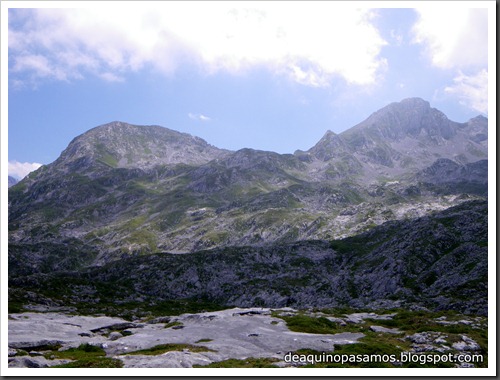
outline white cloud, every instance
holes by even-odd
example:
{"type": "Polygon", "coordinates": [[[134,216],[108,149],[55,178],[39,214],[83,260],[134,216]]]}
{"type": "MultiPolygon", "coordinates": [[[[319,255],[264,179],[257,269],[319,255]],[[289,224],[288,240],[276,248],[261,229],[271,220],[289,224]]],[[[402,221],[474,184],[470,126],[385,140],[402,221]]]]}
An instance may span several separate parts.
{"type": "Polygon", "coordinates": [[[419,19],[413,27],[414,43],[425,45],[427,54],[434,66],[445,69],[471,67],[481,67],[487,65],[488,51],[488,9],[482,9],[433,5],[418,8],[419,19]]]}
{"type": "Polygon", "coordinates": [[[197,114],[189,113],[188,116],[190,119],[195,120],[206,122],[211,120],[211,118],[205,115],[201,114],[197,114]]]}
{"type": "Polygon", "coordinates": [[[371,21],[375,12],[343,3],[326,2],[163,2],[155,4],[121,3],[117,5],[97,6],[78,9],[16,9],[9,31],[9,50],[12,73],[28,73],[36,77],[67,80],[91,73],[106,80],[122,78],[125,73],[151,67],[167,74],[174,72],[179,65],[187,63],[196,64],[211,74],[221,70],[237,73],[256,67],[265,67],[274,72],[286,75],[297,82],[312,86],[327,86],[336,75],[342,77],[349,83],[364,85],[374,83],[386,62],[378,56],[385,42],[371,21]]]}
{"type": "Polygon", "coordinates": [[[488,9],[470,8],[459,6],[452,9],[448,6],[430,6],[423,3],[422,7],[417,10],[419,17],[413,28],[414,38],[413,42],[425,46],[425,52],[433,66],[445,70],[453,70],[455,76],[452,84],[444,88],[444,93],[457,96],[462,105],[486,114],[488,109],[488,9]],[[463,74],[466,70],[469,74],[463,74]]]}
{"type": "Polygon", "coordinates": [[[467,76],[460,72],[458,76],[454,78],[454,85],[445,88],[445,92],[456,95],[460,99],[460,103],[470,108],[485,114],[488,114],[488,73],[485,69],[476,74],[477,75],[467,76]]]}
{"type": "Polygon", "coordinates": [[[14,177],[18,179],[22,179],[23,178],[31,172],[37,169],[43,165],[39,163],[32,163],[26,162],[22,163],[15,161],[9,161],[8,164],[8,175],[14,177]]]}
{"type": "Polygon", "coordinates": [[[124,82],[125,79],[122,77],[110,72],[105,72],[100,74],[99,73],[99,77],[104,80],[108,82],[124,82]]]}

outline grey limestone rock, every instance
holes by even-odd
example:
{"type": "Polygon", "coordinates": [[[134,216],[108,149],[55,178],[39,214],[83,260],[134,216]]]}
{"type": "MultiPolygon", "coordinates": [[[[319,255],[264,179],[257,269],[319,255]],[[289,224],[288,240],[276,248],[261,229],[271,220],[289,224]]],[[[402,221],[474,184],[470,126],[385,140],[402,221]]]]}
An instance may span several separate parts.
{"type": "Polygon", "coordinates": [[[170,317],[158,317],[147,321],[146,323],[149,324],[169,323],[170,322],[172,318],[170,317]]]}
{"type": "Polygon", "coordinates": [[[374,326],[370,326],[370,330],[376,332],[392,334],[400,334],[404,333],[404,332],[398,329],[392,328],[388,328],[380,326],[378,326],[372,325],[374,326]]]}
{"type": "Polygon", "coordinates": [[[425,333],[416,333],[412,335],[405,337],[407,339],[414,343],[419,344],[425,344],[430,342],[430,337],[425,333]]]}
{"type": "Polygon", "coordinates": [[[462,335],[462,341],[456,342],[452,344],[452,347],[457,350],[462,351],[476,351],[480,350],[480,348],[479,344],[472,339],[466,336],[467,335],[462,335]]]}
{"type": "Polygon", "coordinates": [[[114,331],[110,333],[108,337],[111,340],[116,340],[124,336],[121,333],[114,331]]]}
{"type": "Polygon", "coordinates": [[[17,355],[18,351],[17,353],[17,350],[9,347],[8,350],[8,357],[12,357],[17,355]]]}
{"type": "Polygon", "coordinates": [[[37,356],[33,357],[29,356],[22,356],[20,357],[9,358],[8,366],[12,368],[45,368],[56,365],[65,364],[72,361],[71,360],[63,359],[48,360],[42,356],[37,356]]]}
{"type": "MultiPolygon", "coordinates": [[[[15,341],[13,342],[9,341],[9,347],[17,349],[21,349],[29,351],[40,350],[45,348],[60,347],[64,341],[55,339],[37,339],[35,334],[32,335],[35,339],[28,341],[15,341]]],[[[37,326],[33,326],[34,329],[37,326]]]]}

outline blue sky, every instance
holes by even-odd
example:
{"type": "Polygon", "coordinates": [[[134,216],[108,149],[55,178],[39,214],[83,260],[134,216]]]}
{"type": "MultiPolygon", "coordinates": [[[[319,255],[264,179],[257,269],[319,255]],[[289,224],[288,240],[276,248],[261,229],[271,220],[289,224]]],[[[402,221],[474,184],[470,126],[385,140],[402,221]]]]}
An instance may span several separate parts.
{"type": "Polygon", "coordinates": [[[417,3],[391,2],[395,8],[366,8],[343,2],[203,2],[109,3],[78,3],[81,8],[61,8],[61,2],[47,3],[48,8],[8,9],[8,150],[9,174],[20,178],[38,166],[54,161],[73,138],[91,128],[115,120],[144,125],[154,124],[199,136],[218,147],[235,150],[245,147],[287,153],[309,149],[329,130],[339,133],[355,125],[385,105],[409,97],[422,97],[455,121],[465,121],[479,114],[488,115],[488,11],[481,2],[425,2],[417,9],[407,8],[417,3]]]}

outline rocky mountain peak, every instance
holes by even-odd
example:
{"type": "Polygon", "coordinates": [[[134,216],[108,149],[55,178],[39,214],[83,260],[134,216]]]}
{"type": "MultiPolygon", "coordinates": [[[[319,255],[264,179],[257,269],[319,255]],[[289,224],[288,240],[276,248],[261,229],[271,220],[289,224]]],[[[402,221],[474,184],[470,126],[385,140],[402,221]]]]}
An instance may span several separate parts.
{"type": "Polygon", "coordinates": [[[470,135],[472,140],[486,148],[487,148],[488,136],[488,119],[481,115],[471,118],[467,123],[462,124],[462,131],[467,134],[470,135]]]}
{"type": "Polygon", "coordinates": [[[370,115],[367,119],[356,126],[347,131],[346,135],[361,131],[365,131],[371,134],[376,134],[386,139],[399,141],[407,137],[417,138],[420,137],[437,137],[449,140],[455,133],[452,123],[441,111],[431,108],[429,102],[419,98],[409,98],[398,102],[392,103],[370,115]]]}
{"type": "Polygon", "coordinates": [[[479,115],[475,117],[470,119],[469,122],[470,123],[475,123],[479,124],[480,123],[482,124],[487,123],[488,118],[482,115],[479,115]]]}
{"type": "Polygon", "coordinates": [[[327,161],[334,157],[344,153],[347,148],[343,139],[337,134],[329,130],[324,134],[324,135],[313,148],[311,148],[308,152],[317,158],[322,161],[327,161]]]}
{"type": "Polygon", "coordinates": [[[350,176],[358,172],[373,177],[401,174],[405,172],[419,170],[429,165],[438,158],[449,158],[463,165],[487,157],[487,118],[480,116],[472,119],[465,123],[458,123],[450,120],[440,111],[431,107],[429,102],[419,98],[409,98],[390,104],[375,112],[359,124],[339,134],[327,131],[320,141],[306,153],[327,165],[326,170],[338,177],[342,173],[350,176]]]}
{"type": "Polygon", "coordinates": [[[332,138],[337,135],[337,134],[330,130],[327,130],[323,137],[321,138],[323,139],[332,138]]]}
{"type": "Polygon", "coordinates": [[[71,169],[87,167],[96,163],[113,168],[138,168],[143,169],[159,165],[182,164],[202,164],[224,155],[226,151],[212,146],[200,138],[158,126],[139,126],[117,121],[94,128],[75,138],[61,155],[56,164],[70,165],[71,169]]]}

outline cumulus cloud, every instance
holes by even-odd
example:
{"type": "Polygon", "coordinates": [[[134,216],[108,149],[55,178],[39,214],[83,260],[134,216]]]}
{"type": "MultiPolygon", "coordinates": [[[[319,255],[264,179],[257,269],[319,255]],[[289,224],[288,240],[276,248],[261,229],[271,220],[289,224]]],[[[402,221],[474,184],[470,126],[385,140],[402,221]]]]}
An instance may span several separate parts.
{"type": "Polygon", "coordinates": [[[458,76],[454,78],[454,85],[445,88],[445,92],[456,95],[460,99],[460,103],[470,108],[485,114],[488,114],[488,72],[485,70],[481,70],[478,74],[470,76],[463,74],[461,71],[458,76]]]}
{"type": "Polygon", "coordinates": [[[342,77],[349,83],[364,85],[374,83],[385,62],[379,55],[382,47],[386,44],[373,24],[374,11],[335,2],[240,2],[163,2],[155,4],[121,3],[117,5],[97,6],[78,9],[24,9],[10,10],[9,41],[10,69],[13,74],[29,74],[36,78],[50,78],[58,80],[69,80],[91,74],[113,81],[121,80],[125,73],[149,67],[169,75],[184,63],[194,64],[209,73],[220,71],[239,73],[255,67],[265,67],[305,85],[326,87],[334,77],[342,77]]]}
{"type": "Polygon", "coordinates": [[[458,6],[452,10],[448,7],[425,6],[416,10],[420,16],[413,28],[414,38],[413,42],[424,46],[426,54],[433,66],[446,70],[452,69],[456,73],[452,84],[445,87],[444,92],[450,95],[457,96],[461,104],[480,112],[488,113],[488,9],[466,8],[458,6]],[[464,74],[463,70],[470,74],[464,74]]]}
{"type": "Polygon", "coordinates": [[[43,165],[39,163],[32,163],[26,162],[22,163],[14,160],[15,161],[9,161],[8,164],[8,175],[13,177],[19,179],[19,180],[23,178],[31,172],[37,169],[43,165]]]}
{"type": "Polygon", "coordinates": [[[195,120],[206,122],[211,120],[211,118],[205,115],[201,114],[199,114],[189,113],[188,116],[190,119],[195,120]]]}
{"type": "Polygon", "coordinates": [[[463,8],[458,6],[452,9],[448,6],[436,6],[432,3],[432,7],[421,8],[417,9],[419,17],[413,28],[414,42],[425,46],[427,54],[434,66],[446,69],[452,68],[479,67],[487,65],[488,53],[488,9],[463,8]]]}

